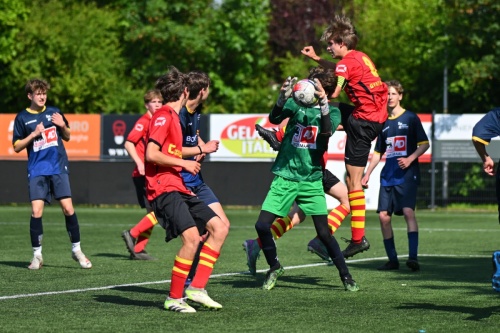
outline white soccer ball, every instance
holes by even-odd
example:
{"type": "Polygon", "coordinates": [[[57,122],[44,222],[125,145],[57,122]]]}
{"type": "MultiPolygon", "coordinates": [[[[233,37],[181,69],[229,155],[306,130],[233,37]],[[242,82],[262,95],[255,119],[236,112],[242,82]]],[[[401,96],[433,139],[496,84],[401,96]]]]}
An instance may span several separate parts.
{"type": "Polygon", "coordinates": [[[299,81],[293,86],[292,91],[292,96],[295,102],[299,105],[305,107],[310,107],[318,103],[318,99],[314,93],[316,90],[313,81],[308,79],[304,79],[299,81]]]}

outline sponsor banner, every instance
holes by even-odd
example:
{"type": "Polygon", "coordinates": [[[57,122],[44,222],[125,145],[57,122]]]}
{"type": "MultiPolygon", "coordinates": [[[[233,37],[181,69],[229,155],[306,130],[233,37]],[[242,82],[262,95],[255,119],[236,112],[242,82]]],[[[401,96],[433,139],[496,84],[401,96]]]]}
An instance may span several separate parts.
{"type": "Polygon", "coordinates": [[[135,123],[140,117],[142,115],[102,115],[102,148],[101,159],[129,159],[128,153],[124,147],[125,140],[132,129],[135,123]]]}
{"type": "MultiPolygon", "coordinates": [[[[87,115],[65,114],[71,129],[71,133],[70,142],[63,142],[70,160],[98,160],[100,157],[100,141],[101,115],[87,115]]],[[[19,153],[15,153],[12,146],[13,131],[14,125],[14,120],[17,114],[0,114],[0,159],[27,159],[27,153],[25,149],[19,153]]]]}
{"type": "MultiPolygon", "coordinates": [[[[268,114],[212,114],[210,117],[210,140],[220,140],[219,150],[215,153],[210,155],[210,161],[240,161],[244,162],[259,161],[273,161],[277,154],[270,148],[269,144],[262,139],[255,130],[255,124],[258,124],[265,128],[277,130],[278,126],[270,123],[268,119],[268,114]]],[[[330,139],[328,151],[328,160],[343,161],[346,139],[345,131],[336,131],[330,139]]],[[[432,116],[429,114],[418,115],[430,140],[431,137],[431,124],[432,116]]],[[[425,163],[431,161],[431,148],[425,154],[420,157],[419,161],[425,163]]],[[[372,152],[376,141],[373,141],[371,150],[372,152]]]]}
{"type": "Polygon", "coordinates": [[[101,132],[101,116],[97,114],[65,114],[71,129],[71,134],[70,141],[64,143],[68,156],[70,160],[100,160],[101,132]]]}

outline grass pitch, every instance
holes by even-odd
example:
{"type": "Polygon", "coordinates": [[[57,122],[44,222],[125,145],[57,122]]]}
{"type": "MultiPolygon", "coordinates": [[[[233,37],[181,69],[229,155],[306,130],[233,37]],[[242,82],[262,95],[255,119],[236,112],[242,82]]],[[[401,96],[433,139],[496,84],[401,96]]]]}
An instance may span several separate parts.
{"type": "MultiPolygon", "coordinates": [[[[164,243],[164,230],[156,226],[147,250],[159,260],[149,262],[131,261],[120,236],[121,231],[134,225],[145,213],[139,208],[76,208],[81,227],[82,248],[93,264],[92,270],[83,270],[71,258],[71,247],[65,230],[63,217],[58,207],[47,207],[44,216],[43,270],[31,271],[26,268],[32,256],[29,234],[30,207],[0,207],[0,318],[2,332],[259,332],[498,332],[500,324],[500,294],[491,289],[492,266],[491,257],[493,251],[500,249],[500,230],[496,212],[445,212],[417,211],[420,230],[420,272],[410,272],[405,265],[407,250],[406,224],[401,217],[394,217],[395,239],[401,266],[399,271],[380,272],[374,269],[386,260],[377,214],[368,211],[366,235],[371,244],[370,250],[347,260],[351,271],[361,290],[355,293],[344,291],[335,268],[305,250],[307,243],[314,235],[314,227],[309,219],[277,241],[280,260],[285,267],[285,273],[271,292],[261,289],[267,265],[262,254],[258,262],[256,277],[247,274],[246,260],[241,244],[245,239],[257,237],[254,226],[259,211],[244,209],[226,211],[231,223],[231,230],[207,288],[210,296],[225,307],[218,312],[197,308],[197,314],[182,314],[165,311],[162,307],[170,285],[169,280],[175,254],[180,246],[180,240],[164,243]]],[[[348,219],[335,235],[342,248],[346,246],[339,237],[351,238],[348,219]]]]}

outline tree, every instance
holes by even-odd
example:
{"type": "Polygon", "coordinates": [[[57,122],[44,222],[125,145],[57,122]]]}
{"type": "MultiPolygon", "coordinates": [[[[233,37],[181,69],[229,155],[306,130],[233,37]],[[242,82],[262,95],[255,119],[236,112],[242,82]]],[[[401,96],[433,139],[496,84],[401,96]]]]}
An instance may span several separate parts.
{"type": "Polygon", "coordinates": [[[33,19],[28,23],[18,22],[18,41],[15,48],[17,56],[10,61],[0,86],[12,96],[11,105],[5,105],[3,109],[15,112],[26,106],[26,97],[22,90],[27,79],[34,77],[43,77],[51,83],[52,89],[49,95],[49,103],[56,105],[66,112],[81,113],[135,112],[142,106],[141,93],[131,90],[130,80],[124,75],[126,63],[120,53],[119,35],[116,30],[117,17],[112,11],[99,9],[91,3],[87,5],[77,3],[51,0],[47,2],[43,1],[34,1],[29,4],[29,9],[44,20],[33,19]]]}

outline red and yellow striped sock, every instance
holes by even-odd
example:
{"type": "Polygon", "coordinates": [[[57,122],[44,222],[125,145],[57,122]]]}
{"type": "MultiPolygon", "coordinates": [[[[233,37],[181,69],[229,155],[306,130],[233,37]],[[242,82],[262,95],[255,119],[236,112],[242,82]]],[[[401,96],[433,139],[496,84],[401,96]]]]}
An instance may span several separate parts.
{"type": "Polygon", "coordinates": [[[364,192],[363,190],[356,190],[348,193],[349,201],[351,208],[351,224],[352,240],[355,244],[361,242],[362,238],[365,234],[365,224],[366,202],[364,192]]]}
{"type": "Polygon", "coordinates": [[[273,235],[273,238],[276,240],[283,236],[283,234],[293,228],[293,224],[291,224],[291,220],[289,216],[284,216],[286,217],[276,219],[271,226],[271,231],[273,235]]]}
{"type": "Polygon", "coordinates": [[[331,234],[333,235],[335,232],[340,226],[343,221],[349,213],[348,209],[343,205],[341,204],[329,212],[328,217],[328,224],[330,231],[331,234]]]}
{"type": "Polygon", "coordinates": [[[143,251],[148,242],[153,230],[153,228],[158,222],[154,214],[154,212],[150,212],[141,219],[130,231],[131,236],[137,239],[136,244],[134,250],[135,252],[139,252],[143,251]]]}
{"type": "Polygon", "coordinates": [[[192,265],[193,261],[181,258],[178,256],[176,256],[173,269],[172,268],[172,273],[170,293],[170,297],[173,298],[178,299],[183,297],[184,287],[186,280],[192,265]]]}
{"type": "Polygon", "coordinates": [[[214,268],[214,265],[218,258],[220,253],[215,251],[206,241],[202,248],[200,253],[200,257],[196,273],[191,284],[192,288],[197,288],[204,289],[214,268]]]}

